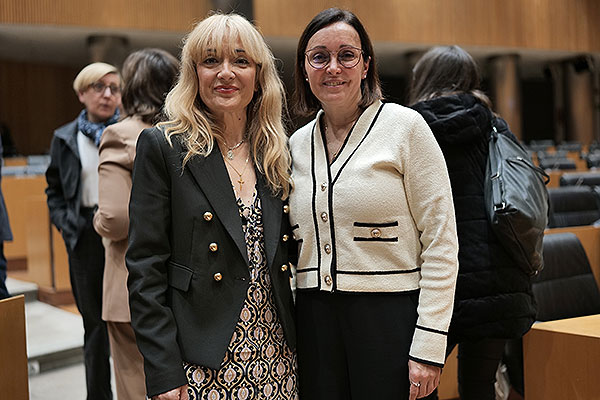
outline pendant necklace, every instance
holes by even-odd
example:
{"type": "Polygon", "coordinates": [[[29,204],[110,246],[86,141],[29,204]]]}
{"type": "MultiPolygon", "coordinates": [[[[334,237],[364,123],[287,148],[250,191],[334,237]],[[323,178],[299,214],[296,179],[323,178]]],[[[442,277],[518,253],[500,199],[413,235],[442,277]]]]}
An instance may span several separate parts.
{"type": "Polygon", "coordinates": [[[249,159],[248,155],[245,161],[244,166],[244,167],[241,173],[235,168],[231,162],[226,159],[224,160],[228,163],[238,176],[238,178],[237,182],[239,185],[239,190],[241,192],[237,194],[241,196],[242,186],[245,182],[242,177],[246,170],[248,163],[249,159]]]}
{"type": "Polygon", "coordinates": [[[227,149],[226,155],[229,160],[233,160],[234,159],[234,155],[233,150],[237,149],[238,148],[245,142],[245,138],[243,138],[240,142],[231,147],[225,142],[227,149]]]}

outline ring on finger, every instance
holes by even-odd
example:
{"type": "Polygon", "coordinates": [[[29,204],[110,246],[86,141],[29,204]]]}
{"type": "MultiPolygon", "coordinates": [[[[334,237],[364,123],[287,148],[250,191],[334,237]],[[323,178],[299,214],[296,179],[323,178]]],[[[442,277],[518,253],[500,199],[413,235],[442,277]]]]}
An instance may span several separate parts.
{"type": "Polygon", "coordinates": [[[421,385],[421,383],[419,382],[414,382],[409,380],[410,384],[414,385],[416,387],[420,387],[421,385]]]}

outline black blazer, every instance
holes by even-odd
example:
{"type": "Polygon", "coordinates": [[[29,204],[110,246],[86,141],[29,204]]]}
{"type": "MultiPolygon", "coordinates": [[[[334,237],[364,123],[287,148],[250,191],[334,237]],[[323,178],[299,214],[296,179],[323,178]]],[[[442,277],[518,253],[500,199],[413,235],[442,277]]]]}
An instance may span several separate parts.
{"type": "MultiPolygon", "coordinates": [[[[143,130],[138,140],[130,205],[129,247],[126,256],[132,323],[140,350],[144,358],[148,397],[162,393],[187,383],[182,366],[183,360],[215,369],[219,368],[237,323],[249,284],[248,258],[241,220],[228,174],[218,146],[206,157],[193,157],[182,170],[182,159],[186,152],[176,137],[171,148],[160,128],[143,130]]],[[[283,216],[284,205],[280,199],[272,196],[262,176],[257,172],[257,186],[262,205],[266,256],[274,293],[274,299],[288,344],[295,349],[295,327],[288,261],[288,252],[290,232],[288,218],[283,216]]]]}
{"type": "Polygon", "coordinates": [[[57,129],[52,139],[50,152],[51,160],[46,173],[46,178],[48,185],[46,189],[47,201],[51,221],[61,232],[68,250],[74,249],[86,221],[80,214],[81,195],[80,190],[81,165],[77,142],[77,119],[57,129]]]}

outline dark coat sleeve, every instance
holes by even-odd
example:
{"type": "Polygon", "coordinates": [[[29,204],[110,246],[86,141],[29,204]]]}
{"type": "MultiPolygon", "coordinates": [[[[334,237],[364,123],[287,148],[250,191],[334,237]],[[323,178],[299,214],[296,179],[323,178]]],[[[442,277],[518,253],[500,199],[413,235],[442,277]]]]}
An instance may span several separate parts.
{"type": "Polygon", "coordinates": [[[50,156],[51,156],[50,163],[46,171],[46,178],[48,185],[46,189],[47,201],[51,222],[61,231],[64,229],[68,205],[64,195],[60,177],[60,160],[61,146],[60,139],[54,136],[51,143],[50,156]]]}
{"type": "Polygon", "coordinates": [[[129,236],[129,246],[126,256],[126,262],[129,273],[128,282],[132,323],[136,336],[138,346],[144,358],[147,392],[149,397],[165,392],[188,383],[183,370],[181,352],[177,342],[177,330],[175,320],[167,301],[168,281],[167,266],[171,253],[170,235],[171,229],[171,204],[170,175],[161,146],[168,146],[155,135],[163,134],[158,130],[145,130],[139,137],[133,173],[133,182],[129,210],[130,219],[129,236]]]}

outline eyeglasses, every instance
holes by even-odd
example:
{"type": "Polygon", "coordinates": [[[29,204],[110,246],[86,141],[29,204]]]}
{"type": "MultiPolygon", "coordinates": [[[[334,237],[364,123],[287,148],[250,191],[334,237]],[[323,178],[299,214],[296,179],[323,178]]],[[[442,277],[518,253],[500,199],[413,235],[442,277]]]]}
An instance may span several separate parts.
{"type": "Polygon", "coordinates": [[[358,64],[363,53],[362,49],[351,46],[346,46],[335,52],[330,51],[322,48],[314,48],[305,52],[308,62],[314,69],[322,69],[328,66],[333,55],[336,55],[337,62],[344,67],[349,69],[354,67],[358,64]]]}
{"type": "Polygon", "coordinates": [[[121,90],[122,89],[118,86],[113,84],[109,85],[107,85],[101,82],[96,82],[90,85],[90,87],[97,93],[104,93],[107,87],[108,88],[109,88],[112,95],[116,95],[120,94],[121,90]]]}

